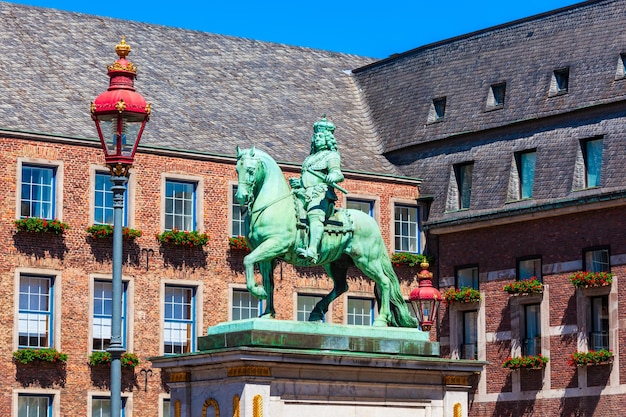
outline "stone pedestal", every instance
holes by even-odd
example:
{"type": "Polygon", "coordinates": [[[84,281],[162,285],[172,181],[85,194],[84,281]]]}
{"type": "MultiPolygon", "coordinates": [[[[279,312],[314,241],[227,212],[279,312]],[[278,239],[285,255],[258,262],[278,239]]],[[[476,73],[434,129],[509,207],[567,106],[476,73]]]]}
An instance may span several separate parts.
{"type": "Polygon", "coordinates": [[[466,417],[471,376],[482,370],[483,362],[439,359],[439,344],[428,340],[428,334],[414,329],[382,328],[254,319],[226,323],[210,328],[207,335],[198,339],[199,352],[185,355],[151,358],[153,365],[165,372],[170,390],[173,417],[237,416],[242,417],[318,417],[322,416],[345,417],[393,416],[398,417],[466,417]]]}

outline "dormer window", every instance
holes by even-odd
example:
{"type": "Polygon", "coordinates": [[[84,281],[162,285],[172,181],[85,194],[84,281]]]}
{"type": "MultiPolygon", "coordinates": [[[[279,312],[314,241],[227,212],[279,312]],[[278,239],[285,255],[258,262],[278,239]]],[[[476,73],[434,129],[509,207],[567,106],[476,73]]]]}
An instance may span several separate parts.
{"type": "Polygon", "coordinates": [[[553,74],[550,87],[550,96],[565,94],[569,91],[569,68],[563,68],[554,71],[553,74]]]}
{"type": "Polygon", "coordinates": [[[616,72],[615,79],[622,79],[626,78],[626,53],[621,53],[618,58],[618,60],[616,72]]]}
{"type": "Polygon", "coordinates": [[[445,115],[446,103],[446,97],[438,97],[440,98],[433,99],[428,118],[428,124],[442,121],[445,115]]]}
{"type": "Polygon", "coordinates": [[[504,107],[506,88],[506,83],[504,82],[502,83],[494,84],[490,86],[489,94],[487,100],[487,110],[492,110],[502,108],[504,107]]]}

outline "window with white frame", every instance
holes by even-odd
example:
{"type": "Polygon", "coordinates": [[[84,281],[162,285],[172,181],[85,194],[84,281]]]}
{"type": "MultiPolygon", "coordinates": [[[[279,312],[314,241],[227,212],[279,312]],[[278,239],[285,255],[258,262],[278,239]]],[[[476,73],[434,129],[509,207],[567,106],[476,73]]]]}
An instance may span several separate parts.
{"type": "Polygon", "coordinates": [[[231,236],[235,237],[238,236],[247,236],[248,232],[248,227],[247,220],[248,212],[242,212],[243,208],[239,203],[235,197],[237,191],[237,187],[235,184],[232,188],[232,197],[231,228],[231,236]]]}
{"type": "MultiPolygon", "coordinates": [[[[111,417],[111,401],[110,397],[106,396],[94,396],[91,400],[91,417],[111,417]]],[[[120,416],[123,417],[127,414],[125,412],[126,406],[126,397],[121,397],[121,411],[120,416]]]]}
{"type": "MultiPolygon", "coordinates": [[[[110,180],[111,177],[109,173],[103,172],[96,172],[94,180],[94,224],[113,224],[113,193],[111,189],[112,184],[110,180]]],[[[128,222],[128,207],[127,200],[128,190],[124,194],[123,222],[123,226],[127,226],[128,222]]]]}
{"type": "Polygon", "coordinates": [[[540,304],[523,304],[524,318],[524,331],[522,337],[522,354],[525,355],[534,355],[533,356],[541,354],[541,325],[540,304]]]}
{"type": "Polygon", "coordinates": [[[592,272],[610,272],[610,263],[609,248],[598,248],[596,249],[589,249],[584,251],[584,270],[592,272]]]}
{"type": "Polygon", "coordinates": [[[462,359],[477,359],[478,350],[477,348],[478,332],[477,328],[478,322],[478,311],[474,310],[469,311],[461,311],[463,325],[461,342],[462,340],[460,355],[462,359]]]}
{"type": "Polygon", "coordinates": [[[374,217],[374,201],[369,200],[359,199],[348,198],[346,201],[346,208],[361,211],[367,214],[371,217],[374,217]]]}
{"type": "Polygon", "coordinates": [[[53,290],[54,278],[49,276],[40,276],[24,274],[20,276],[19,289],[18,336],[18,342],[19,348],[49,348],[53,346],[53,323],[54,319],[53,310],[53,290]]]}
{"type": "Polygon", "coordinates": [[[171,416],[170,409],[170,400],[169,398],[166,398],[162,399],[162,417],[169,417],[171,416]]]}
{"type": "Polygon", "coordinates": [[[186,231],[192,231],[196,230],[196,192],[197,184],[194,182],[190,182],[167,179],[165,183],[165,230],[170,230],[174,229],[186,231]]]}
{"type": "Polygon", "coordinates": [[[262,301],[253,296],[247,289],[232,289],[232,308],[231,312],[232,320],[239,320],[259,317],[262,306],[262,301]]]}
{"type": "Polygon", "coordinates": [[[404,252],[419,253],[421,248],[420,242],[419,223],[419,211],[417,206],[413,206],[401,204],[394,204],[394,232],[395,243],[394,248],[396,252],[404,252]]]}
{"type": "MultiPolygon", "coordinates": [[[[103,280],[94,280],[94,287],[93,302],[92,349],[95,351],[104,351],[109,347],[111,336],[112,314],[112,282],[103,280]]],[[[122,344],[126,348],[127,332],[126,314],[127,306],[127,283],[123,283],[122,292],[121,326],[122,344]]]]}
{"type": "Polygon", "coordinates": [[[581,144],[585,173],[584,180],[585,178],[585,188],[600,187],[601,172],[602,170],[603,138],[595,138],[582,141],[581,144]]]}
{"type": "Polygon", "coordinates": [[[164,354],[176,354],[192,352],[195,348],[195,288],[170,285],[165,285],[164,315],[164,354]]]}
{"type": "Polygon", "coordinates": [[[517,280],[525,280],[535,278],[540,281],[542,281],[542,263],[540,257],[532,257],[518,260],[518,267],[517,280]]]}
{"type": "Polygon", "coordinates": [[[588,350],[592,350],[609,349],[609,308],[608,295],[589,297],[587,317],[590,324],[590,331],[588,335],[588,350]]]}
{"type": "Polygon", "coordinates": [[[17,417],[52,417],[52,411],[53,397],[52,395],[32,394],[21,394],[18,395],[18,412],[17,417]]]}
{"type": "Polygon", "coordinates": [[[51,219],[55,218],[56,212],[55,202],[56,180],[56,168],[44,166],[23,164],[21,170],[20,213],[20,218],[31,217],[37,217],[45,219],[51,219]]]}
{"type": "MultiPolygon", "coordinates": [[[[297,294],[297,314],[296,321],[308,321],[311,312],[315,306],[323,297],[319,295],[301,294],[297,294]]],[[[322,320],[325,321],[325,318],[322,320]]]]}
{"type": "Polygon", "coordinates": [[[375,303],[373,299],[364,298],[348,297],[347,308],[347,324],[352,325],[372,325],[374,321],[374,307],[375,303]]]}
{"type": "Polygon", "coordinates": [[[466,267],[456,267],[456,288],[460,289],[466,287],[478,290],[479,286],[478,266],[468,266],[466,267]]]}

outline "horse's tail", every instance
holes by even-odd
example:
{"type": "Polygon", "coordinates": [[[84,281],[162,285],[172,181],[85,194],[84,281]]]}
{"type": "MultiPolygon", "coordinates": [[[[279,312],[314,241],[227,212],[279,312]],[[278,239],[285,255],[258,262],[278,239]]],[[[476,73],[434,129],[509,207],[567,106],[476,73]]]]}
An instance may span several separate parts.
{"type": "MultiPolygon", "coordinates": [[[[397,327],[402,327],[417,328],[418,324],[417,319],[410,314],[409,309],[402,295],[400,288],[399,280],[392,266],[392,264],[385,247],[381,252],[380,260],[382,265],[383,272],[390,282],[390,304],[391,316],[389,319],[389,325],[397,327]]],[[[378,303],[380,306],[380,289],[377,284],[375,284],[374,291],[378,303]]]]}

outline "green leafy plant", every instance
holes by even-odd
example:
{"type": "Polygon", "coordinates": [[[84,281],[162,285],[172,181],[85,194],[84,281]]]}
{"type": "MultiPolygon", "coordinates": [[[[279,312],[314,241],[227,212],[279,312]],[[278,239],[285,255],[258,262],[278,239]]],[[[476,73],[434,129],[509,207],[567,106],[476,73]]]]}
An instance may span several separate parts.
{"type": "Polygon", "coordinates": [[[229,237],[228,239],[229,247],[233,250],[248,251],[249,253],[250,249],[246,237],[242,236],[238,236],[234,237],[229,237]]]}
{"type": "MultiPolygon", "coordinates": [[[[99,224],[88,227],[86,231],[93,238],[108,238],[113,236],[113,226],[106,224],[99,224]]],[[[138,230],[133,229],[126,227],[122,227],[122,237],[128,239],[134,239],[141,236],[142,232],[138,230]]]]}
{"type": "Polygon", "coordinates": [[[462,287],[461,289],[451,288],[446,291],[442,294],[444,302],[449,303],[453,302],[466,303],[476,302],[480,301],[482,297],[480,292],[478,290],[468,287],[462,287]]]}
{"type": "Polygon", "coordinates": [[[55,363],[59,362],[64,363],[68,360],[68,355],[60,352],[53,348],[36,349],[30,348],[20,349],[12,353],[14,360],[22,364],[26,364],[38,361],[55,363]]]}
{"type": "MultiPolygon", "coordinates": [[[[89,357],[89,363],[91,366],[104,365],[110,365],[111,361],[111,356],[109,352],[103,351],[94,351],[89,357]]],[[[132,368],[136,367],[139,363],[139,358],[133,353],[129,353],[127,352],[122,355],[120,360],[122,367],[132,368]]]]}
{"type": "Polygon", "coordinates": [[[432,264],[432,257],[422,254],[418,254],[407,252],[396,252],[391,255],[391,262],[396,266],[400,266],[401,264],[410,266],[411,267],[418,266],[425,261],[432,264]]]}
{"type": "Polygon", "coordinates": [[[569,277],[573,285],[577,288],[598,287],[611,285],[613,280],[613,274],[606,272],[577,271],[569,277]]]}
{"type": "Polygon", "coordinates": [[[529,278],[531,279],[516,281],[506,285],[505,285],[502,290],[510,294],[532,294],[534,293],[538,294],[543,292],[543,284],[538,280],[534,277],[529,278]]]}
{"type": "Polygon", "coordinates": [[[45,233],[63,234],[65,231],[70,229],[69,225],[56,219],[50,220],[44,219],[37,217],[26,217],[26,218],[15,220],[14,223],[18,232],[45,233]]]}
{"type": "Polygon", "coordinates": [[[605,349],[600,349],[602,350],[583,352],[578,352],[572,353],[567,363],[571,366],[580,366],[602,364],[609,363],[613,358],[613,352],[605,349]]]}
{"type": "Polygon", "coordinates": [[[180,246],[187,246],[192,247],[205,245],[209,241],[209,236],[205,233],[200,233],[196,231],[181,231],[176,229],[172,229],[156,235],[157,240],[162,243],[180,246]]]}
{"type": "Polygon", "coordinates": [[[534,355],[514,357],[509,357],[503,362],[502,367],[508,369],[536,369],[545,367],[549,360],[548,358],[540,354],[538,355],[534,355]]]}

